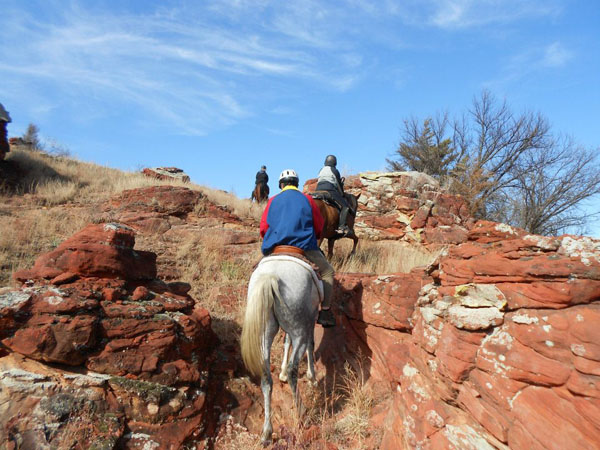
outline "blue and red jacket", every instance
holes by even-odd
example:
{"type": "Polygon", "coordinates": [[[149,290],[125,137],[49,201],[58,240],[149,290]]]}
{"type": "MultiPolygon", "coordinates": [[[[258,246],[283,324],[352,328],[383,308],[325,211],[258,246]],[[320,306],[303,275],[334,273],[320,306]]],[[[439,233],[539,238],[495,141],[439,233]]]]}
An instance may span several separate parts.
{"type": "Polygon", "coordinates": [[[261,218],[260,229],[260,235],[264,238],[261,249],[263,254],[269,255],[277,245],[290,245],[306,250],[318,250],[317,240],[321,235],[324,224],[324,220],[317,205],[311,197],[302,193],[295,186],[285,186],[280,193],[269,200],[261,218]]]}

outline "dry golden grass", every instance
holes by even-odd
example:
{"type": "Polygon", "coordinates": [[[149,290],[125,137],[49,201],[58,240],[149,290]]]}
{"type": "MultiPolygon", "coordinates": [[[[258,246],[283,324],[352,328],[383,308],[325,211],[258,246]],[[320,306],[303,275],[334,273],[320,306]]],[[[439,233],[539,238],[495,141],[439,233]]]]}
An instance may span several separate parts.
{"type": "MultiPolygon", "coordinates": [[[[124,190],[159,185],[177,185],[200,191],[214,203],[224,206],[232,213],[255,221],[260,218],[263,207],[238,198],[231,194],[190,183],[157,180],[139,173],[127,172],[69,158],[51,155],[17,146],[7,155],[7,161],[18,168],[19,175],[10,187],[0,185],[0,286],[8,284],[13,271],[30,267],[37,256],[54,248],[65,239],[89,223],[101,219],[97,217],[98,205],[124,190]]],[[[214,262],[219,258],[218,240],[210,243],[210,249],[201,252],[193,245],[186,246],[191,252],[184,261],[199,257],[187,271],[190,280],[200,280],[199,289],[204,290],[209,281],[236,280],[247,272],[239,267],[239,263],[227,261],[214,262]],[[211,278],[211,273],[221,275],[211,278]]]]}
{"type": "MultiPolygon", "coordinates": [[[[350,272],[383,274],[392,273],[407,273],[415,267],[430,265],[439,255],[440,251],[432,252],[421,246],[415,246],[404,242],[390,241],[385,242],[360,240],[355,255],[350,256],[352,245],[352,241],[348,239],[343,239],[336,242],[331,262],[336,272],[350,272]]],[[[326,243],[322,247],[326,249],[326,243]]]]}
{"type": "Polygon", "coordinates": [[[351,364],[346,361],[342,374],[337,378],[334,373],[330,385],[327,389],[325,380],[321,380],[317,386],[313,387],[308,383],[304,392],[306,410],[302,421],[295,420],[294,410],[290,409],[290,417],[285,422],[295,425],[292,431],[301,437],[303,430],[312,425],[318,425],[320,433],[318,437],[329,442],[333,442],[341,449],[349,449],[364,448],[363,441],[374,432],[368,427],[372,410],[375,404],[375,398],[372,388],[366,381],[364,370],[364,357],[359,354],[351,364]]]}
{"type": "Polygon", "coordinates": [[[231,258],[225,254],[223,240],[219,235],[200,234],[192,235],[180,244],[176,256],[177,266],[182,276],[182,280],[192,285],[191,295],[201,302],[202,306],[206,308],[213,313],[233,319],[241,319],[242,310],[245,303],[245,298],[238,298],[232,311],[231,305],[224,305],[217,300],[216,296],[222,288],[230,287],[234,290],[241,285],[245,286],[250,277],[255,261],[251,260],[252,256],[231,258]]]}
{"type": "Polygon", "coordinates": [[[369,430],[369,420],[374,401],[373,393],[370,386],[365,383],[365,378],[361,364],[357,370],[353,369],[347,362],[344,367],[345,371],[342,377],[342,382],[340,389],[345,400],[345,407],[341,419],[335,421],[334,429],[347,438],[357,439],[360,443],[368,434],[369,430]]]}
{"type": "Polygon", "coordinates": [[[7,155],[7,160],[17,164],[23,174],[17,187],[17,194],[29,193],[34,195],[38,203],[46,205],[56,205],[71,202],[86,204],[107,199],[113,195],[125,190],[158,185],[174,185],[200,191],[213,203],[224,206],[232,213],[242,218],[260,219],[264,205],[258,205],[246,199],[241,199],[230,193],[191,183],[184,183],[178,180],[164,181],[148,177],[138,172],[128,172],[70,158],[54,156],[41,152],[34,152],[17,146],[7,155]]]}
{"type": "Polygon", "coordinates": [[[10,281],[10,276],[14,271],[31,267],[39,254],[53,250],[67,237],[74,233],[90,222],[91,218],[86,211],[62,208],[50,209],[46,208],[17,210],[5,215],[0,214],[0,286],[8,285],[10,281]]]}
{"type": "Polygon", "coordinates": [[[105,199],[124,190],[163,184],[178,185],[190,187],[190,185],[177,181],[168,182],[154,179],[137,172],[128,172],[70,158],[53,156],[42,152],[33,152],[17,147],[8,154],[7,161],[11,161],[19,166],[22,176],[17,187],[17,194],[29,193],[35,195],[35,199],[41,204],[54,205],[68,202],[89,203],[105,199]]]}
{"type": "Polygon", "coordinates": [[[224,206],[235,215],[242,218],[249,218],[259,222],[265,206],[265,204],[252,203],[249,199],[241,199],[234,195],[234,194],[219,190],[211,189],[203,186],[199,186],[199,190],[214,204],[224,206]]]}

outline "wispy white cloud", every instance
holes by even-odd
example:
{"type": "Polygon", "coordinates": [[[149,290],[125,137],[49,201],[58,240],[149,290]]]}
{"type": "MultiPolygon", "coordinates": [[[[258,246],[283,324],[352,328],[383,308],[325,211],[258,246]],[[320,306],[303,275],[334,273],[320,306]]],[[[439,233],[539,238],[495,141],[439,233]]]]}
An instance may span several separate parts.
{"type": "Polygon", "coordinates": [[[545,48],[542,60],[542,64],[549,67],[560,67],[565,65],[568,61],[572,59],[573,53],[569,50],[562,44],[558,42],[554,42],[545,48]]]}
{"type": "MultiPolygon", "coordinates": [[[[181,6],[176,2],[150,7],[143,13],[129,11],[124,7],[117,11],[71,3],[58,2],[42,12],[20,5],[5,9],[0,24],[5,36],[11,36],[11,45],[0,46],[0,77],[11,80],[4,85],[24,96],[30,95],[43,105],[42,111],[52,111],[59,101],[75,109],[85,109],[94,104],[95,114],[111,114],[116,110],[137,109],[150,124],[154,121],[180,133],[204,134],[254,114],[274,109],[265,100],[288,94],[293,85],[296,97],[307,86],[344,92],[353,88],[378,68],[370,52],[370,44],[396,49],[401,47],[400,29],[411,26],[457,29],[485,24],[553,14],[558,10],[558,0],[372,0],[344,0],[340,2],[325,2],[318,0],[297,0],[290,2],[267,0],[213,0],[206,6],[181,6]]],[[[568,50],[557,44],[546,49],[542,60],[546,66],[560,66],[571,56],[568,50]]],[[[393,66],[388,72],[403,70],[393,66]]]]}
{"type": "Polygon", "coordinates": [[[496,23],[509,23],[526,18],[530,18],[554,16],[562,10],[562,2],[557,0],[434,0],[430,5],[432,9],[427,21],[432,25],[448,29],[459,29],[477,26],[477,27],[496,23]]]}
{"type": "Polygon", "coordinates": [[[505,66],[498,77],[485,83],[487,87],[501,86],[516,82],[532,75],[538,75],[546,73],[551,70],[555,70],[565,66],[576,54],[564,44],[555,40],[555,42],[545,45],[530,46],[512,56],[505,66]]]}

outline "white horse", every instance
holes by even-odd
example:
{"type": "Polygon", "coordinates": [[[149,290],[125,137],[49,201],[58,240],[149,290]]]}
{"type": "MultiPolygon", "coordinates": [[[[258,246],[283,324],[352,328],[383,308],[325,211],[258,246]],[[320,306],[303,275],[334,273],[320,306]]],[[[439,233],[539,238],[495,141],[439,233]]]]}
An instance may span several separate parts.
{"type": "Polygon", "coordinates": [[[264,444],[270,442],[272,433],[271,414],[271,405],[272,379],[270,371],[270,351],[273,340],[280,327],[286,332],[284,363],[286,365],[290,343],[292,347],[291,357],[284,374],[284,366],[280,375],[280,379],[289,381],[297,411],[303,411],[297,385],[299,360],[306,351],[308,359],[308,379],[314,381],[314,328],[319,304],[323,294],[322,283],[308,263],[284,254],[264,258],[250,277],[246,309],[241,338],[241,351],[244,362],[250,373],[261,376],[261,386],[264,398],[265,419],[261,439],[264,444]]]}

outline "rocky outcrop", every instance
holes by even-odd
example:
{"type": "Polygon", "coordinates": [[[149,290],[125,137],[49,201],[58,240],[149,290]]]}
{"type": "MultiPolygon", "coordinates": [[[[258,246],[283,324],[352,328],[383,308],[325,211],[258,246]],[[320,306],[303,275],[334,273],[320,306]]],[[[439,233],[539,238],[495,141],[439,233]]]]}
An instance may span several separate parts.
{"type": "Polygon", "coordinates": [[[202,193],[187,188],[175,186],[151,186],[151,187],[126,190],[111,199],[105,206],[105,218],[129,225],[139,232],[149,234],[158,234],[166,232],[174,226],[183,224],[187,218],[198,206],[200,202],[206,201],[202,193]]]}
{"type": "Polygon", "coordinates": [[[186,183],[190,181],[190,177],[185,174],[183,170],[175,167],[158,167],[154,168],[144,168],[142,171],[143,174],[150,177],[163,180],[172,181],[180,181],[186,183]]]}
{"type": "Polygon", "coordinates": [[[39,279],[54,280],[58,285],[82,277],[119,278],[123,279],[148,280],[155,278],[156,274],[156,255],[152,253],[134,250],[135,235],[132,229],[116,223],[91,224],[59,245],[55,250],[40,256],[36,261],[32,269],[16,272],[13,276],[16,280],[24,282],[30,279],[39,279]]]}
{"type": "MultiPolygon", "coordinates": [[[[376,240],[392,239],[425,244],[458,244],[466,241],[468,230],[473,222],[469,215],[466,203],[459,197],[443,191],[436,180],[426,174],[417,172],[367,172],[347,177],[345,184],[345,191],[359,196],[358,201],[359,206],[355,223],[355,230],[361,238],[376,240]]],[[[312,179],[305,183],[304,190],[309,193],[316,189],[317,179],[312,179]]]]}
{"type": "Polygon", "coordinates": [[[201,192],[184,187],[166,185],[168,186],[155,186],[126,190],[110,199],[104,207],[103,219],[110,221],[117,221],[133,228],[139,233],[150,235],[162,234],[172,229],[188,225],[192,218],[205,218],[206,226],[217,225],[222,228],[222,223],[243,224],[242,220],[233,214],[224,207],[213,203],[201,192]]]}
{"type": "Polygon", "coordinates": [[[111,223],[88,226],[62,244],[54,251],[39,257],[31,270],[15,273],[15,279],[25,283],[19,290],[4,290],[0,295],[0,330],[5,357],[0,360],[0,430],[1,443],[20,442],[19,448],[41,448],[49,445],[66,449],[89,433],[88,439],[106,439],[108,443],[127,442],[130,448],[147,445],[178,449],[185,442],[202,438],[202,428],[213,423],[212,411],[207,409],[208,372],[213,357],[216,338],[211,329],[209,312],[197,306],[187,292],[191,287],[183,283],[166,283],[156,279],[155,255],[134,249],[135,238],[132,230],[124,225],[111,223]],[[35,363],[31,360],[55,364],[55,369],[35,363]],[[124,436],[124,429],[129,429],[137,438],[124,436]],[[52,433],[41,432],[52,422],[52,433]],[[73,428],[71,422],[78,418],[81,426],[73,428]]]}
{"type": "Polygon", "coordinates": [[[600,447],[600,330],[600,241],[584,237],[568,236],[553,238],[531,235],[503,224],[479,221],[470,229],[465,243],[450,247],[428,271],[431,283],[416,271],[400,278],[388,277],[390,283],[385,289],[373,288],[374,278],[355,276],[354,287],[364,282],[368,288],[348,288],[339,300],[341,321],[352,324],[350,332],[345,324],[343,341],[350,342],[359,334],[365,344],[360,351],[371,359],[370,373],[374,380],[383,379],[394,388],[394,396],[386,422],[388,426],[382,441],[381,449],[414,448],[554,448],[587,449],[600,447]],[[423,285],[416,297],[412,286],[417,281],[423,285]],[[389,296],[390,291],[404,294],[389,296]]]}

